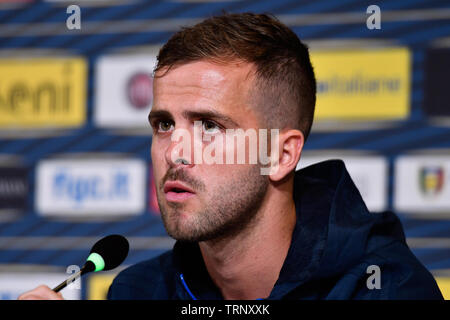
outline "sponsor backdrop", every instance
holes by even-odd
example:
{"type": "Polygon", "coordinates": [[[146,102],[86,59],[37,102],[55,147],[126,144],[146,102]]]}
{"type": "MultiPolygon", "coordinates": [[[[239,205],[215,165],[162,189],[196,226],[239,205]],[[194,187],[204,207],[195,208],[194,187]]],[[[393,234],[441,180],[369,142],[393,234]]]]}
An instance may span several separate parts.
{"type": "MultiPolygon", "coordinates": [[[[152,132],[146,121],[153,102],[152,73],[159,47],[181,26],[192,24],[210,15],[223,12],[271,12],[288,25],[309,45],[318,83],[317,108],[315,123],[298,168],[331,158],[343,159],[368,206],[375,213],[384,210],[395,210],[403,223],[408,243],[416,255],[435,276],[446,298],[450,299],[450,111],[448,81],[450,70],[450,4],[446,1],[292,1],[288,0],[272,1],[73,1],[0,1],[0,299],[14,299],[22,292],[42,283],[53,287],[83,264],[91,247],[100,237],[114,233],[124,234],[130,241],[131,251],[121,268],[159,254],[172,247],[174,242],[165,232],[159,214],[149,152],[152,132]],[[68,29],[66,7],[77,3],[81,9],[80,29],[68,29]],[[377,4],[381,10],[380,29],[367,27],[367,6],[377,4]]],[[[119,269],[107,273],[90,275],[62,292],[67,299],[104,299],[109,285],[119,269]]]]}
{"type": "Polygon", "coordinates": [[[2,97],[0,112],[0,124],[3,129],[58,127],[76,127],[84,124],[86,109],[86,62],[84,58],[71,58],[57,57],[51,58],[29,57],[0,59],[0,73],[2,77],[1,89],[2,97]]]}

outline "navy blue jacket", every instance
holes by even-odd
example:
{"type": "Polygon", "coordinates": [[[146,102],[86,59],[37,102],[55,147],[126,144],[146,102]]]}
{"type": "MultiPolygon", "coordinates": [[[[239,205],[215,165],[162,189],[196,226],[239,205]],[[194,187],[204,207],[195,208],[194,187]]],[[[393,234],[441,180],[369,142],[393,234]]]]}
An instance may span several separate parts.
{"type": "MultiPolygon", "coordinates": [[[[392,212],[370,213],[348,173],[343,162],[338,160],[331,160],[307,167],[295,173],[294,192],[297,220],[289,250],[278,279],[269,297],[260,297],[271,299],[443,299],[438,287],[430,272],[420,263],[407,246],[400,220],[392,212]],[[380,275],[380,287],[376,288],[375,274],[380,275]],[[379,268],[379,273],[375,269],[371,269],[373,265],[379,268]]],[[[113,282],[108,293],[108,299],[222,299],[221,293],[212,281],[205,267],[198,244],[177,241],[172,250],[154,258],[131,266],[119,273],[113,282]]]]}

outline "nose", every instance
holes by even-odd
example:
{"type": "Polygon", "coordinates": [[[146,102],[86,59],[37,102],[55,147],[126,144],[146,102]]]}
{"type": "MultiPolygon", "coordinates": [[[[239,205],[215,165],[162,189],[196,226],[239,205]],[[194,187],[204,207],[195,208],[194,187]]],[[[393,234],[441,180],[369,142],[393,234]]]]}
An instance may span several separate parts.
{"type": "Polygon", "coordinates": [[[183,165],[187,165],[190,163],[186,160],[181,158],[179,158],[174,162],[178,164],[179,163],[183,165]]]}
{"type": "Polygon", "coordinates": [[[165,154],[165,158],[167,162],[170,166],[174,168],[182,166],[187,167],[191,167],[195,164],[193,163],[192,142],[191,135],[189,131],[184,129],[177,129],[172,133],[170,145],[166,150],[165,154]]]}

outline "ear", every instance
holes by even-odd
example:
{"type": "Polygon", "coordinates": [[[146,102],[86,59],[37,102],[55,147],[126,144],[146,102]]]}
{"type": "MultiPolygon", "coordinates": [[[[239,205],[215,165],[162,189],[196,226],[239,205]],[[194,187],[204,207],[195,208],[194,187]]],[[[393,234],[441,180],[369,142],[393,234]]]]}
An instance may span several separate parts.
{"type": "Polygon", "coordinates": [[[274,158],[278,160],[278,163],[274,163],[269,176],[270,180],[275,181],[279,181],[283,179],[292,172],[294,171],[300,159],[300,157],[304,143],[304,137],[303,133],[299,130],[290,129],[281,132],[279,136],[278,157],[274,158]]]}

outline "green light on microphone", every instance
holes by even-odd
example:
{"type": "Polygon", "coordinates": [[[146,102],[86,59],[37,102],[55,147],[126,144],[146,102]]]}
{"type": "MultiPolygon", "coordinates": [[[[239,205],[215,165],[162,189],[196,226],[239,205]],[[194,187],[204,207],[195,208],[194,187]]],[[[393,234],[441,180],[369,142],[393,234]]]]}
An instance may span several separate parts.
{"type": "Polygon", "coordinates": [[[94,272],[96,272],[100,271],[104,269],[105,265],[104,258],[103,260],[102,256],[97,253],[92,253],[88,256],[87,261],[90,261],[95,264],[95,268],[94,272]]]}

